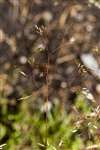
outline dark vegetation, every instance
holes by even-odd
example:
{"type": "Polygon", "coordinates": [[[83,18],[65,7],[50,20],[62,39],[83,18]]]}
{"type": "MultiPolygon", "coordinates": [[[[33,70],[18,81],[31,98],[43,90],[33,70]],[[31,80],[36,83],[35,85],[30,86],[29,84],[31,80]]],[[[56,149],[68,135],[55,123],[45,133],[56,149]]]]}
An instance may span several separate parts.
{"type": "Polygon", "coordinates": [[[92,0],[0,0],[0,149],[9,150],[85,150],[100,150],[100,69],[100,1],[92,0]]]}

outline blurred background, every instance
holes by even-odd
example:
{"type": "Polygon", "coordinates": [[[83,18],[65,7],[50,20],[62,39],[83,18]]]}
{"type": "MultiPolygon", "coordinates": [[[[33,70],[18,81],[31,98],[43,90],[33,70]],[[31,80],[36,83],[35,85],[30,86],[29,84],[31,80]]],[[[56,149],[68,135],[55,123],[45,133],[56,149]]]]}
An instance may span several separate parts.
{"type": "Polygon", "coordinates": [[[89,150],[100,150],[100,69],[100,0],[83,0],[85,1],[77,0],[0,0],[0,149],[9,150],[89,150]]]}

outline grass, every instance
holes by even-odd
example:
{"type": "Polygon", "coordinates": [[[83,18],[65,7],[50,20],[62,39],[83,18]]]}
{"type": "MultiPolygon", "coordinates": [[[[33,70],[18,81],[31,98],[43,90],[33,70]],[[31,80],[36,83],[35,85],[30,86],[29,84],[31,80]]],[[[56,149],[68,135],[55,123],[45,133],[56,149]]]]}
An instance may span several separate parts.
{"type": "Polygon", "coordinates": [[[6,124],[0,123],[0,140],[4,142],[2,139],[4,139],[8,136],[9,137],[3,149],[8,150],[14,149],[15,150],[22,150],[20,149],[27,150],[34,150],[32,149],[40,150],[44,149],[51,150],[79,150],[83,149],[87,147],[87,148],[95,144],[97,147],[100,143],[97,132],[99,130],[100,116],[98,118],[98,114],[96,114],[97,109],[99,113],[99,107],[94,109],[93,111],[93,108],[83,96],[84,95],[78,94],[76,101],[76,102],[70,109],[70,113],[66,110],[62,110],[60,104],[59,100],[54,101],[51,108],[47,113],[47,126],[46,128],[45,114],[39,105],[35,104],[38,102],[32,102],[32,96],[28,101],[24,101],[24,100],[20,103],[20,107],[18,112],[16,113],[8,113],[5,105],[2,104],[2,109],[1,114],[3,122],[6,122],[6,124]],[[45,141],[47,138],[47,146],[45,145],[45,141]],[[10,128],[9,126],[10,123],[10,128]]]}

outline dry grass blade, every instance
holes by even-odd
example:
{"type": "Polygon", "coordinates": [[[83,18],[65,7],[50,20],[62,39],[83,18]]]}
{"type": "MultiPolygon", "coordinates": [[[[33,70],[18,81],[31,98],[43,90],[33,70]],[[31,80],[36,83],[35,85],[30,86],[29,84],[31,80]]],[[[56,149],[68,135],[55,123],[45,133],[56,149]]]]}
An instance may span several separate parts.
{"type": "Polygon", "coordinates": [[[62,139],[59,144],[59,147],[61,147],[63,143],[62,139]]]}
{"type": "Polygon", "coordinates": [[[100,145],[93,145],[89,146],[85,149],[87,150],[91,150],[95,149],[100,148],[100,145]]]}
{"type": "Polygon", "coordinates": [[[22,71],[19,71],[21,75],[25,76],[26,78],[26,74],[22,71]]]}
{"type": "Polygon", "coordinates": [[[40,143],[36,143],[41,147],[45,147],[45,145],[40,143]]]}
{"type": "Polygon", "coordinates": [[[22,97],[18,99],[19,101],[22,100],[26,100],[32,96],[33,95],[27,95],[29,96],[22,97]]]}
{"type": "Polygon", "coordinates": [[[0,144],[0,149],[2,150],[3,148],[6,144],[2,144],[1,146],[0,144]]]}

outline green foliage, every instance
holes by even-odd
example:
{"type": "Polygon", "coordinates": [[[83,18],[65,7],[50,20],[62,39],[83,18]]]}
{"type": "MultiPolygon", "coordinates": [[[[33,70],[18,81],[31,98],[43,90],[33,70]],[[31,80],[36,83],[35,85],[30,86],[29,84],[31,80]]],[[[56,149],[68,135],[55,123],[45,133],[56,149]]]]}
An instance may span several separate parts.
{"type": "MultiPolygon", "coordinates": [[[[45,112],[41,111],[41,106],[35,109],[31,110],[30,100],[30,98],[28,102],[23,100],[20,105],[20,109],[18,113],[14,114],[12,113],[8,113],[6,109],[4,109],[5,105],[2,104],[2,116],[3,120],[7,120],[5,121],[11,123],[11,129],[5,124],[1,123],[0,126],[0,138],[1,142],[2,140],[5,136],[9,135],[9,137],[4,148],[5,150],[9,150],[13,149],[16,150],[25,149],[30,150],[34,149],[38,150],[42,149],[53,150],[68,150],[66,149],[75,150],[79,150],[89,145],[98,144],[99,141],[97,136],[96,133],[99,126],[99,120],[96,120],[95,116],[94,119],[90,117],[88,118],[87,116],[92,113],[92,108],[88,105],[87,100],[82,97],[82,95],[78,95],[76,101],[74,108],[75,106],[80,115],[76,115],[73,111],[69,113],[68,114],[67,110],[62,110],[59,101],[56,101],[56,102],[52,104],[52,106],[51,110],[47,112],[47,126],[46,123],[45,116],[45,112]],[[45,141],[47,140],[47,146],[45,142],[45,141]]],[[[36,103],[35,101],[32,103],[36,103]]]]}

